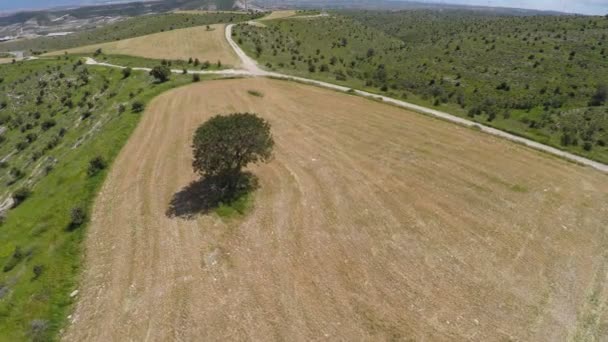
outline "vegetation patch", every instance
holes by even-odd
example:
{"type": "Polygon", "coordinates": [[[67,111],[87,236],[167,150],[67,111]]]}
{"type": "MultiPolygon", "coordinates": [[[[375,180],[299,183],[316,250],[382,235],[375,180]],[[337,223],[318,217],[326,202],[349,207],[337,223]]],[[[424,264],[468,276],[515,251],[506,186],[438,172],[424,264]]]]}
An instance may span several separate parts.
{"type": "Polygon", "coordinates": [[[191,80],[185,76],[174,76],[167,82],[158,85],[147,73],[134,71],[128,78],[118,69],[83,65],[79,58],[63,57],[58,60],[39,60],[0,66],[0,138],[1,181],[0,204],[12,198],[12,209],[2,206],[3,218],[0,229],[0,263],[3,271],[0,275],[2,297],[0,304],[0,336],[13,341],[30,339],[49,340],[60,330],[72,304],[69,295],[75,288],[81,262],[81,245],[89,212],[95,196],[106,175],[108,166],[120,150],[139,120],[140,115],[126,111],[125,107],[138,103],[144,104],[157,94],[191,80]]]}
{"type": "Polygon", "coordinates": [[[456,10],[435,11],[415,10],[392,12],[368,11],[336,12],[330,17],[315,18],[315,25],[299,20],[274,20],[265,22],[266,28],[240,24],[235,26],[234,38],[248,54],[270,69],[386,95],[429,107],[433,106],[445,111],[597,160],[608,163],[608,86],[608,54],[606,50],[608,22],[604,17],[574,16],[543,16],[525,17],[456,10]]]}
{"type": "Polygon", "coordinates": [[[253,95],[251,96],[262,97],[264,96],[263,93],[260,92],[256,90],[248,90],[248,94],[253,95]]]}

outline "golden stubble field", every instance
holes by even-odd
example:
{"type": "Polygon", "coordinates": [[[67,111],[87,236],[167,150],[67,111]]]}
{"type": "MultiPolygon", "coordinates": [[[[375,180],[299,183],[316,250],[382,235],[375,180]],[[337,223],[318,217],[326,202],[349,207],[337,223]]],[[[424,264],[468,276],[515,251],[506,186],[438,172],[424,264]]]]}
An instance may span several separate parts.
{"type": "Polygon", "coordinates": [[[156,59],[179,60],[188,60],[188,58],[197,58],[202,62],[206,60],[214,64],[219,60],[226,66],[239,66],[240,62],[225,38],[225,24],[220,24],[210,25],[210,31],[204,26],[173,30],[144,36],[106,43],[85,46],[72,49],[56,51],[47,55],[60,55],[66,53],[91,53],[101,48],[104,53],[109,54],[128,55],[156,59]]]}
{"type": "Polygon", "coordinates": [[[69,341],[184,340],[384,340],[391,339],[500,341],[505,340],[546,341],[599,338],[608,334],[606,277],[607,269],[608,176],[479,132],[369,100],[295,83],[265,79],[236,79],[200,83],[170,91],[155,99],[114,165],[96,203],[86,245],[86,264],[79,300],[64,338],[69,341]],[[171,218],[165,214],[174,195],[196,178],[191,169],[191,137],[197,126],[216,113],[254,111],[271,121],[276,142],[275,159],[269,164],[252,168],[261,182],[252,212],[242,219],[223,220],[213,215],[171,218]],[[248,89],[262,92],[264,97],[250,96],[248,89]]]}

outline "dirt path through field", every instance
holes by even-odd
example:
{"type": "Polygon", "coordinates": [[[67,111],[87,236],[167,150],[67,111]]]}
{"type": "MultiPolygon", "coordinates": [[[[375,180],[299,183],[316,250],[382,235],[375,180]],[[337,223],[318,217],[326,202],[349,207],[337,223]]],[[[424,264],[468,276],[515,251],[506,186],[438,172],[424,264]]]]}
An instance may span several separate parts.
{"type": "Polygon", "coordinates": [[[361,98],[290,82],[254,78],[205,82],[170,91],[155,99],[113,166],[95,206],[86,245],[86,265],[78,304],[64,339],[70,341],[340,340],[356,340],[413,338],[419,340],[563,340],[569,336],[597,336],[605,329],[608,289],[605,285],[608,183],[605,175],[479,132],[361,98]],[[225,222],[211,214],[190,219],[165,215],[173,197],[197,177],[191,172],[190,138],[196,127],[214,114],[253,110],[271,121],[277,145],[275,160],[252,171],[260,177],[261,188],[255,195],[255,209],[243,219],[225,222]],[[251,96],[247,90],[260,91],[265,97],[251,96]]]}

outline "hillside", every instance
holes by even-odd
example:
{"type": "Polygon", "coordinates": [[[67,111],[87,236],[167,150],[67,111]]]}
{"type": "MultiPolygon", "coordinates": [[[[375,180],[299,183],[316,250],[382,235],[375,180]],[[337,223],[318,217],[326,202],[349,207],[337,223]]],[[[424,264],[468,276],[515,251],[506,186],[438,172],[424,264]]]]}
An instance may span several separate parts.
{"type": "Polygon", "coordinates": [[[63,58],[59,60],[46,61],[42,60],[0,65],[0,242],[0,341],[45,340],[57,334],[69,312],[72,301],[70,294],[74,290],[81,263],[81,242],[84,236],[84,225],[72,225],[74,208],[80,208],[86,216],[105,176],[106,168],[112,161],[136,125],[141,114],[132,110],[135,102],[146,103],[152,96],[177,85],[189,82],[191,78],[175,76],[173,81],[158,85],[145,73],[135,72],[125,79],[119,70],[83,66],[74,58],[63,58]],[[97,156],[102,159],[92,167],[91,163],[97,156]],[[19,193],[18,202],[13,201],[19,193]]]}
{"type": "Polygon", "coordinates": [[[608,88],[604,86],[608,77],[608,55],[606,51],[608,20],[598,17],[553,16],[519,17],[460,11],[417,11],[383,12],[352,11],[339,13],[329,18],[300,19],[268,21],[266,27],[239,25],[235,28],[235,38],[250,55],[255,57],[270,69],[366,89],[430,106],[463,116],[601,161],[608,162],[608,108],[606,104],[608,88]]]}

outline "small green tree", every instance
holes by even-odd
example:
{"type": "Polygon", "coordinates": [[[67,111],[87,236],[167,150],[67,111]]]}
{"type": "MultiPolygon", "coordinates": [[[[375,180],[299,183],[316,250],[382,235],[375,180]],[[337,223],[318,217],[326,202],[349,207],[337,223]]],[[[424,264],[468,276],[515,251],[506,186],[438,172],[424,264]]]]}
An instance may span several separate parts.
{"type": "Polygon", "coordinates": [[[164,65],[159,65],[161,66],[156,66],[150,71],[150,75],[154,77],[158,82],[162,83],[168,81],[171,73],[171,71],[168,66],[164,65]]]}
{"type": "Polygon", "coordinates": [[[242,169],[251,163],[266,162],[271,159],[274,142],[270,129],[270,124],[265,120],[252,113],[235,113],[225,116],[217,115],[200,126],[195,133],[193,141],[193,150],[194,156],[193,169],[204,177],[214,177],[218,179],[223,193],[229,196],[235,192],[235,188],[242,173],[242,169]]]}

